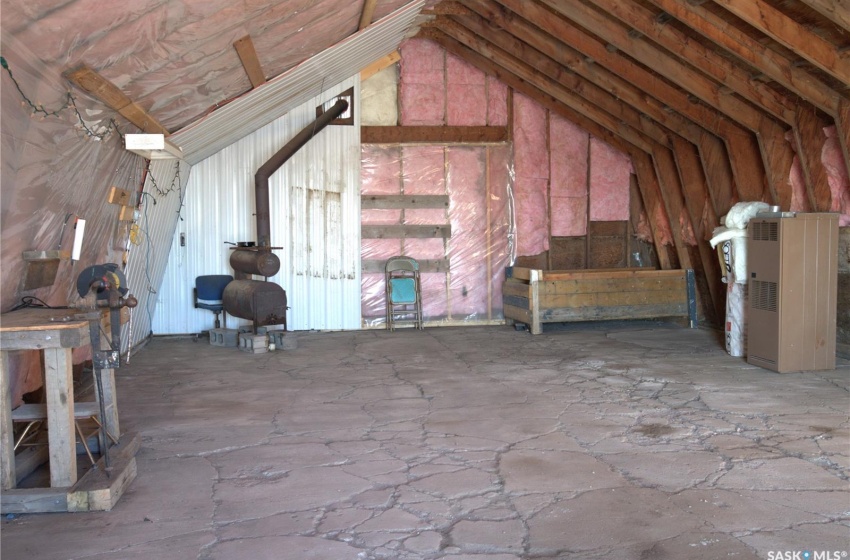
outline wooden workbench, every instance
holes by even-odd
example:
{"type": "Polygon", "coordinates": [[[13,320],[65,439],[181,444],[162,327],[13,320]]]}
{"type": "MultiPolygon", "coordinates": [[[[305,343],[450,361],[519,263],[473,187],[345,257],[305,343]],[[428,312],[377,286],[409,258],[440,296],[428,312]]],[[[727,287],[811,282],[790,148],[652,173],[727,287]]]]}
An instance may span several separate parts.
{"type": "Polygon", "coordinates": [[[72,350],[90,344],[89,322],[73,318],[74,310],[27,308],[0,315],[0,484],[2,488],[0,503],[2,513],[104,510],[111,509],[136,474],[135,453],[138,448],[138,437],[134,434],[121,435],[118,420],[117,398],[113,370],[103,370],[104,404],[108,412],[101,421],[111,435],[118,439],[118,444],[109,449],[113,467],[110,476],[106,476],[102,459],[78,481],[75,429],[75,420],[99,414],[98,402],[74,402],[72,350]],[[28,473],[17,472],[14,445],[13,422],[46,419],[48,436],[48,458],[50,470],[50,488],[18,489],[16,484],[28,473]],[[15,350],[39,350],[43,353],[45,400],[47,405],[25,404],[12,410],[8,352],[15,350]]]}

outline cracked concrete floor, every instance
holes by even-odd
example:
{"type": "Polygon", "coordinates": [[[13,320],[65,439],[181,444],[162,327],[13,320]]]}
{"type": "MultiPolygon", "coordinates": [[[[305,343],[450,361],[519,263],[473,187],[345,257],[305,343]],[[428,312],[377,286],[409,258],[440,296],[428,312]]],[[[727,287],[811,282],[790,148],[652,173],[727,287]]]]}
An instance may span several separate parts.
{"type": "Polygon", "coordinates": [[[137,478],[111,513],[22,515],[2,520],[2,556],[11,559],[381,559],[511,560],[536,558],[585,559],[765,559],[784,551],[850,551],[850,396],[850,363],[840,360],[836,371],[778,375],[726,355],[715,332],[657,324],[618,324],[552,327],[538,337],[501,327],[298,334],[298,350],[251,355],[189,339],[155,339],[117,373],[123,429],[142,434],[137,478]]]}

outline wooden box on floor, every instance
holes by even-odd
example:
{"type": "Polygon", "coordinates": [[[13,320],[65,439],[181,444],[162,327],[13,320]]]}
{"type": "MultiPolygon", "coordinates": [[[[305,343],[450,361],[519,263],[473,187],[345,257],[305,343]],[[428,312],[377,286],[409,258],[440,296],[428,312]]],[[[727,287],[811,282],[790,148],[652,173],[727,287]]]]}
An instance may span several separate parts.
{"type": "Polygon", "coordinates": [[[503,307],[506,321],[527,324],[532,334],[541,334],[542,323],[678,317],[687,318],[691,327],[696,326],[696,305],[693,270],[607,269],[567,271],[563,270],[548,271],[518,267],[507,267],[503,290],[503,307]]]}

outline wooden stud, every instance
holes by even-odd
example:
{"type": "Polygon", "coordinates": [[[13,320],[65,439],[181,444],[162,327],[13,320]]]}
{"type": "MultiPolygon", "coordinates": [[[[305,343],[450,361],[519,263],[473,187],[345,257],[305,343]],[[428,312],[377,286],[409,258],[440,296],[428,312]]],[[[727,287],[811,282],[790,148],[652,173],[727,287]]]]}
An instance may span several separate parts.
{"type": "Polygon", "coordinates": [[[249,34],[232,43],[248,76],[253,88],[255,88],[267,82],[260,63],[252,40],[249,34]]]}
{"type": "Polygon", "coordinates": [[[74,429],[74,417],[72,352],[70,348],[43,348],[45,378],[44,382],[46,403],[51,414],[47,418],[50,460],[50,479],[51,487],[72,486],[77,479],[76,447],[74,429]]]}
{"type": "Polygon", "coordinates": [[[0,489],[7,490],[16,487],[16,478],[14,444],[14,435],[11,406],[10,377],[12,373],[9,366],[9,357],[7,351],[0,351],[0,489]]]}
{"type": "Polygon", "coordinates": [[[136,209],[132,206],[121,206],[119,213],[119,221],[133,221],[135,218],[135,213],[136,209]]]}

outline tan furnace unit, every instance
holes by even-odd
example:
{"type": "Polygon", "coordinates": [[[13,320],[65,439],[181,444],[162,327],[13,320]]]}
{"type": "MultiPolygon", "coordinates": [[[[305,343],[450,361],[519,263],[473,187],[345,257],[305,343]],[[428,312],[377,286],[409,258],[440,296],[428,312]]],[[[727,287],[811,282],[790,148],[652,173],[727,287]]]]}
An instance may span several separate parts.
{"type": "Polygon", "coordinates": [[[780,213],[758,214],[749,222],[748,239],[749,304],[748,309],[748,362],[780,373],[796,371],[834,369],[836,346],[838,215],[827,213],[780,213]]]}

